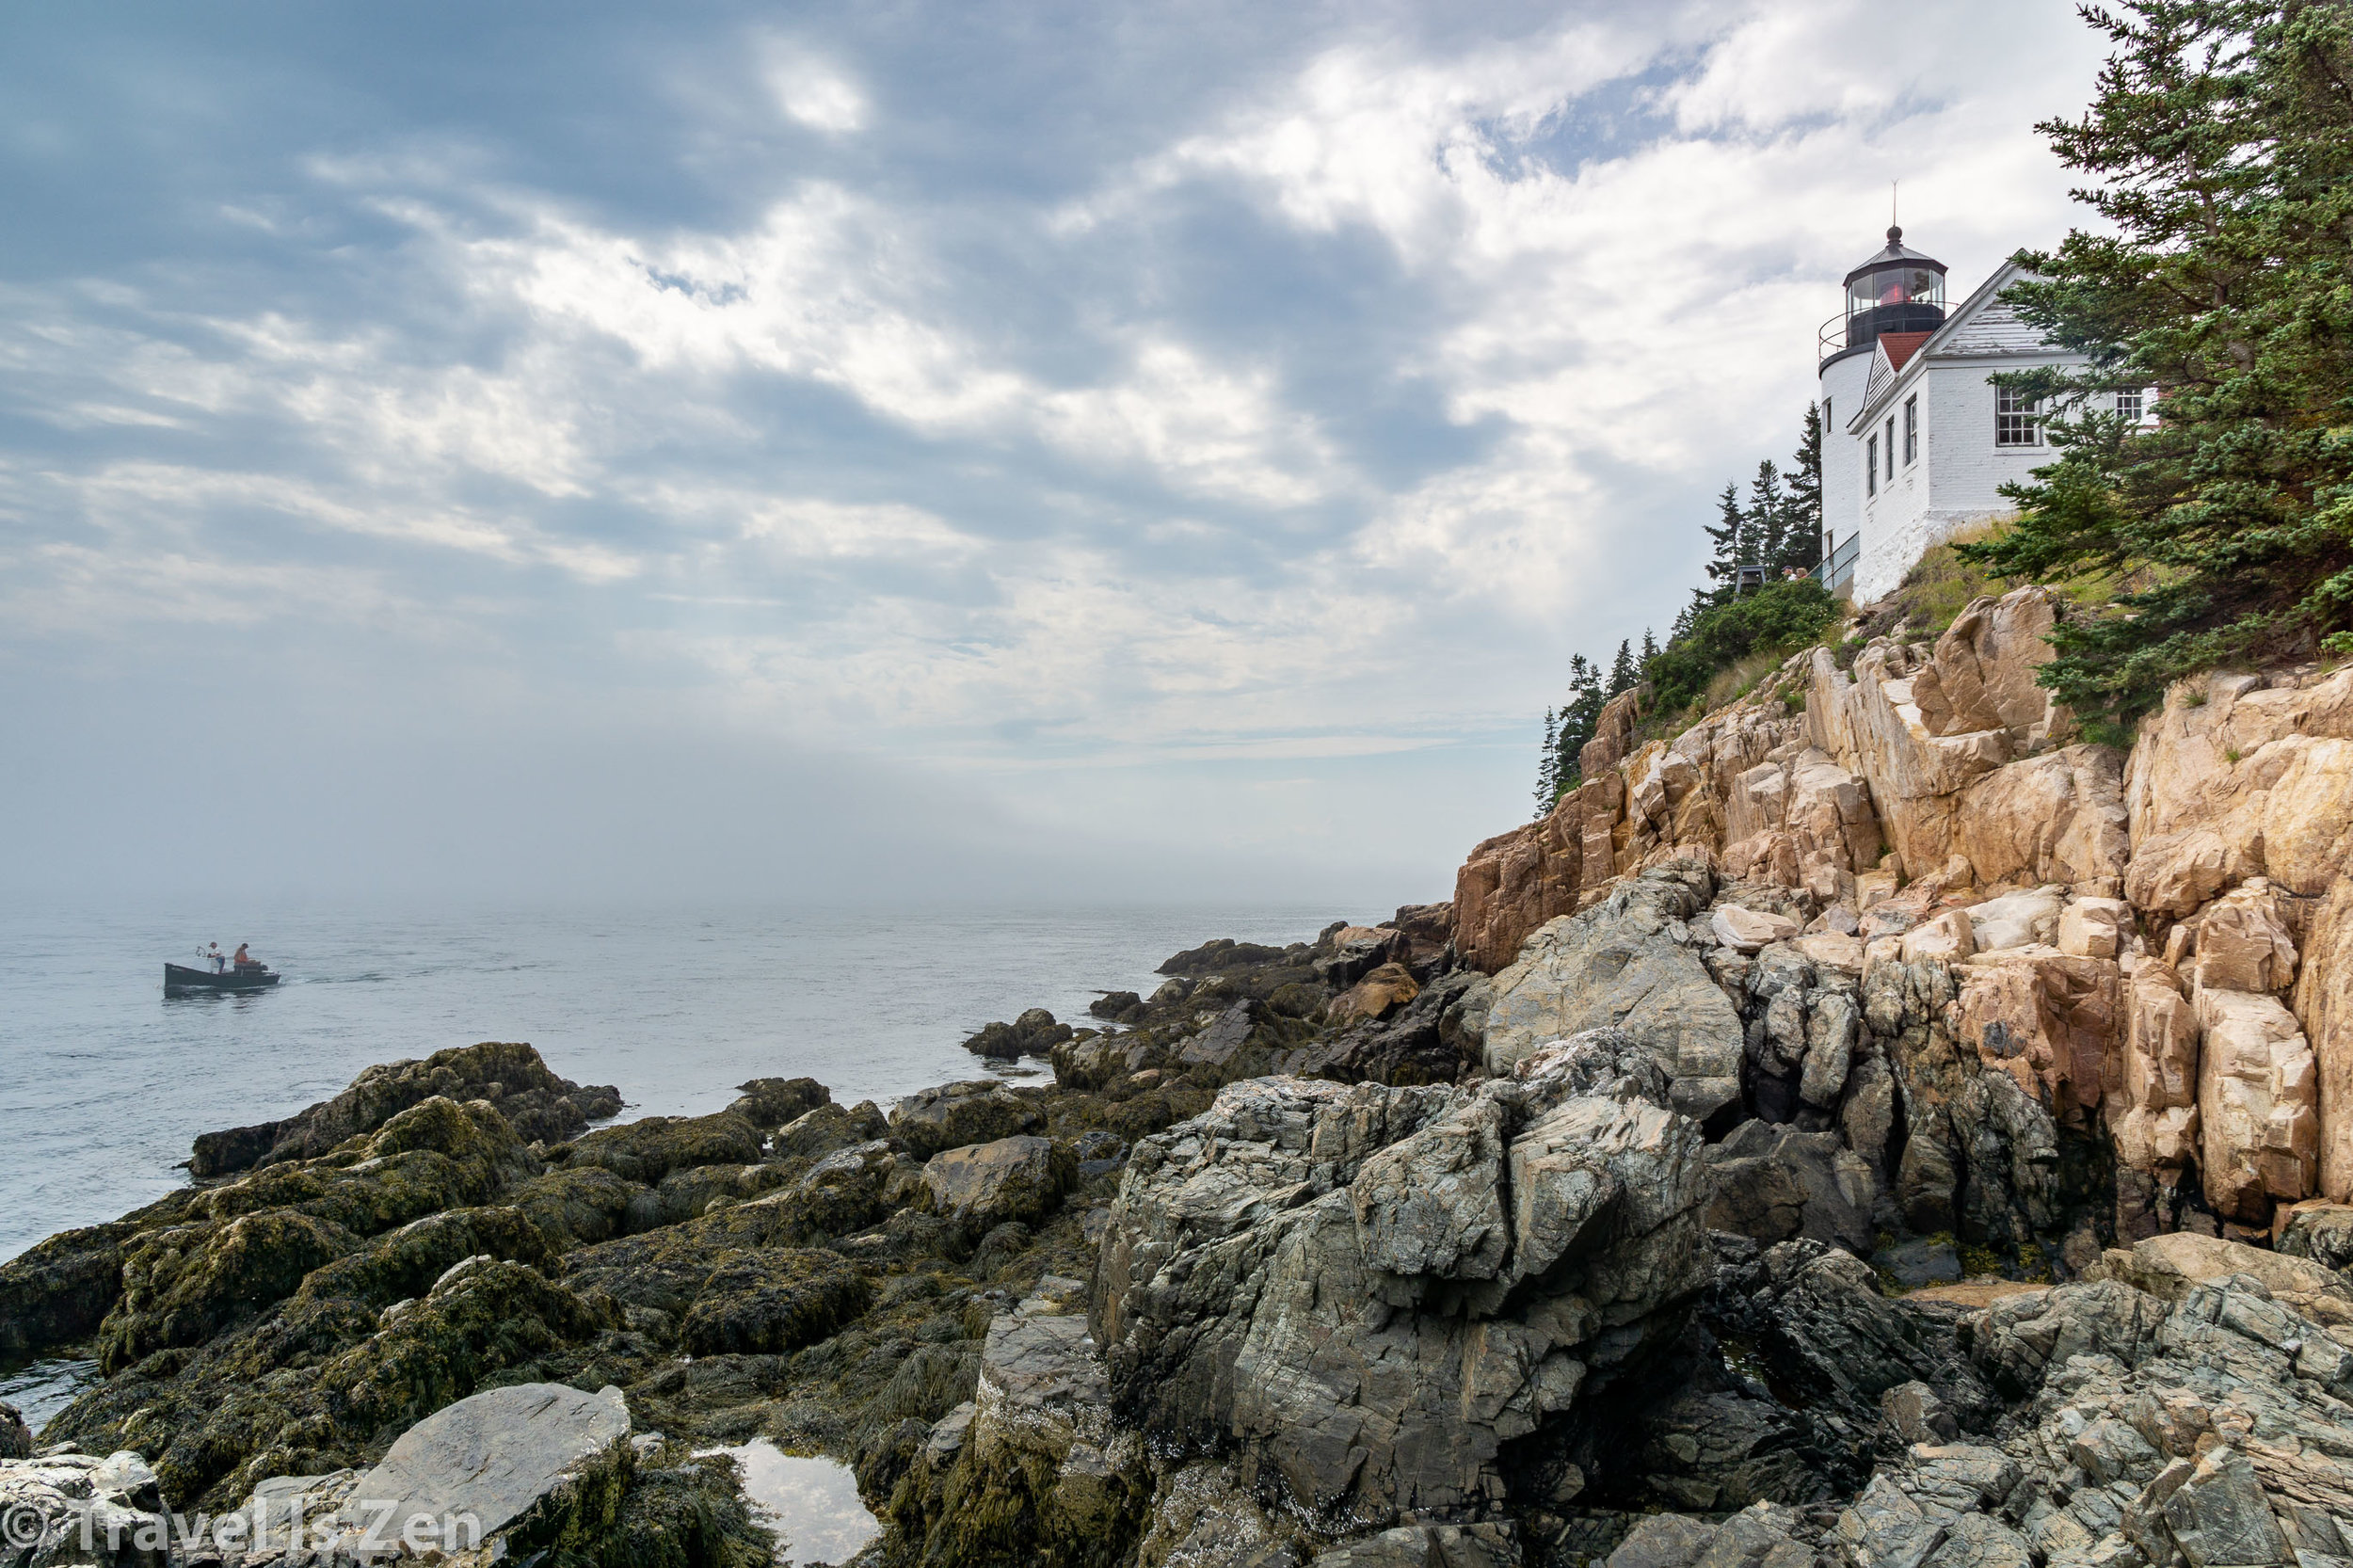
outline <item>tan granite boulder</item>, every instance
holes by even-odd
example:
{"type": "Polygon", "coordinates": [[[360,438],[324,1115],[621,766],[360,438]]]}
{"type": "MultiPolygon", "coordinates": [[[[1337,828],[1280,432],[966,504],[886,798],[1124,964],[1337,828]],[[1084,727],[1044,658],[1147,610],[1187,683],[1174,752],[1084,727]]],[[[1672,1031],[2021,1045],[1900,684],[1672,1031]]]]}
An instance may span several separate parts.
{"type": "Polygon", "coordinates": [[[2339,879],[2310,921],[2293,1008],[2316,1059],[2322,1135],[2319,1191],[2336,1203],[2353,1200],[2353,878],[2339,879]]]}
{"type": "Polygon", "coordinates": [[[2195,1015],[2172,971],[2155,963],[2138,964],[2121,989],[2125,1015],[2123,1096],[2128,1109],[2115,1126],[2119,1151],[2125,1163],[2137,1170],[2180,1169],[2196,1157],[2199,1127],[2197,1111],[2199,1031],[2195,1015]]]}
{"type": "Polygon", "coordinates": [[[1929,959],[1957,962],[1969,957],[1976,952],[1973,925],[1965,909],[1952,909],[1901,935],[1902,962],[1914,963],[1929,959]]]}
{"type": "Polygon", "coordinates": [[[2206,907],[2197,918],[2190,977],[2194,984],[2210,988],[2263,993],[2284,991],[2294,983],[2298,958],[2280,905],[2265,878],[2257,878],[2206,907]]]}
{"type": "Polygon", "coordinates": [[[2055,944],[2071,955],[2114,959],[2121,955],[2134,925],[2132,906],[2120,898],[2086,897],[2073,900],[2061,912],[2055,944]]]}
{"type": "Polygon", "coordinates": [[[2046,639],[2056,621],[2055,608],[2047,589],[2029,585],[1997,599],[1980,599],[1969,604],[1937,641],[1933,656],[1914,680],[1914,699],[1930,732],[1941,736],[2007,728],[2030,744],[2048,730],[2052,715],[2050,694],[2036,683],[2036,674],[2055,652],[2046,639]]]}
{"type": "Polygon", "coordinates": [[[1977,955],[1960,970],[1959,1033],[1988,1069],[2005,1073],[2056,1114],[2094,1108],[2122,1084],[2123,1064],[2119,999],[2121,977],[2117,965],[2104,960],[2072,957],[2046,946],[2030,946],[1977,955]]]}
{"type": "Polygon", "coordinates": [[[1948,853],[1965,856],[1981,885],[2009,882],[2057,883],[2090,892],[2112,894],[2120,888],[2130,855],[2127,816],[2122,798],[2123,756],[2111,746],[2078,744],[1998,767],[1963,789],[1951,813],[1948,853]]]}
{"type": "Polygon", "coordinates": [[[2201,1034],[2199,1096],[2202,1139],[2202,1169],[2208,1201],[2218,1212],[2248,1224],[2267,1224],[2274,1200],[2294,1202],[2313,1192],[2320,1141],[2316,1064],[2309,1045],[2289,1010],[2268,995],[2199,987],[2191,998],[2201,1034]]]}
{"type": "Polygon", "coordinates": [[[2320,677],[2219,674],[2175,684],[2162,708],[2142,721],[2126,773],[2124,792],[2135,856],[2125,895],[2140,907],[2185,916],[2227,885],[2263,874],[2298,896],[2323,895],[2353,849],[2353,668],[2320,677]]]}

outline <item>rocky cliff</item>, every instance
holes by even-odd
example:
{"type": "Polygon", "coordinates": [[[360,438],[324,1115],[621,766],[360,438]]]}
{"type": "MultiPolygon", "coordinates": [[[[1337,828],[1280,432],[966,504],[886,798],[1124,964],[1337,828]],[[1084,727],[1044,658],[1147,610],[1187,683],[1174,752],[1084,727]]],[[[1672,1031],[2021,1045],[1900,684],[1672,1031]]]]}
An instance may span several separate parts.
{"type": "Polygon", "coordinates": [[[2353,897],[2341,872],[2353,794],[2353,673],[2228,674],[2177,689],[2124,752],[2079,743],[2031,680],[2051,607],[2033,591],[1976,604],[1933,646],[1887,639],[1793,660],[1747,698],[1673,737],[1647,737],[1639,693],[1615,702],[1558,810],[1475,850],[1455,899],[1280,947],[1216,940],[1171,957],[1154,992],[1104,994],[1082,1028],[1033,1009],[966,1041],[997,1074],[848,1108],[810,1080],[758,1079],[714,1113],[594,1128],[613,1096],[557,1079],[527,1046],[487,1044],[379,1068],[298,1117],[200,1139],[196,1185],[117,1221],[56,1237],[0,1268],[0,1348],[92,1356],[104,1375],[35,1433],[0,1405],[0,1509],[14,1509],[3,1560],[307,1568],[360,1554],[356,1511],[374,1494],[466,1512],[485,1532],[426,1561],[747,1567],[775,1559],[732,1454],[753,1437],[848,1464],[881,1528],[860,1568],[2339,1568],[2353,1557],[2353,897]],[[86,1526],[160,1527],[164,1510],[235,1506],[237,1517],[147,1548],[83,1545],[86,1526]]]}
{"type": "MultiPolygon", "coordinates": [[[[2353,1195],[2353,1000],[2340,952],[2353,938],[2353,896],[2342,872],[2353,826],[2353,670],[2217,674],[2177,686],[2123,750],[2068,741],[2073,724],[2033,682],[2054,611],[2042,589],[1974,602],[1933,645],[1879,637],[1839,657],[1820,648],[1791,661],[1748,697],[1670,738],[1641,739],[1642,694],[1616,698],[1583,755],[1583,782],[1544,820],[1479,845],[1458,874],[1453,937],[1465,961],[1493,974],[1496,1016],[1561,1016],[1551,997],[1581,991],[1577,1020],[1600,1023],[1630,1001],[1596,996],[1555,956],[1587,929],[1577,922],[1646,868],[1702,865],[1734,886],[1733,901],[1791,920],[1785,934],[1750,919],[1714,946],[1715,972],[1821,964],[1833,944],[1857,981],[1864,1028],[1855,1090],[1826,1098],[1832,1061],[1819,1059],[1809,1096],[1792,1002],[1745,1047],[1749,1108],[1770,1122],[1879,1119],[1878,1062],[1894,1077],[1899,1207],[1922,1228],[1951,1213],[1982,1237],[2006,1238],[1975,1196],[1965,1146],[1997,1125],[1988,1153],[2025,1141],[2057,1167],[2070,1139],[2117,1157],[2115,1208],[2096,1228],[2130,1239],[2187,1224],[2268,1243],[2303,1201],[2353,1195]]],[[[1706,1054],[1685,1032],[1658,1047],[1691,1064],[1706,1054]]],[[[1723,1059],[1721,1020],[1705,1032],[1723,1059]]]]}

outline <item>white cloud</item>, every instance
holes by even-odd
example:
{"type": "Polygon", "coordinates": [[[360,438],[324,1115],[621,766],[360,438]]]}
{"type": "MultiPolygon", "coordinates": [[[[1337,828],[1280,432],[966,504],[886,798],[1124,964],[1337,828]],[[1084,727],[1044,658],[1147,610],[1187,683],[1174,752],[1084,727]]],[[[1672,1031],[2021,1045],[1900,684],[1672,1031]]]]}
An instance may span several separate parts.
{"type": "Polygon", "coordinates": [[[854,79],[821,57],[788,44],[771,43],[766,72],[767,85],[778,107],[792,120],[827,135],[842,135],[865,129],[870,110],[867,94],[854,79]]]}

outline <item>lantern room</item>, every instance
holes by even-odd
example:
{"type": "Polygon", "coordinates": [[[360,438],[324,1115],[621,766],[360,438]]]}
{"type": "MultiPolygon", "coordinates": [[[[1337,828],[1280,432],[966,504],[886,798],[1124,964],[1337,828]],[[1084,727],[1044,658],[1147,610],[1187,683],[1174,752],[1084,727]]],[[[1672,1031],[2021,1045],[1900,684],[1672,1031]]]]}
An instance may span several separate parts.
{"type": "Polygon", "coordinates": [[[1845,280],[1846,311],[1824,325],[1818,346],[1823,362],[1871,348],[1884,333],[1931,331],[1943,323],[1945,313],[1945,264],[1903,245],[1900,226],[1888,228],[1886,248],[1849,273],[1845,280]]]}

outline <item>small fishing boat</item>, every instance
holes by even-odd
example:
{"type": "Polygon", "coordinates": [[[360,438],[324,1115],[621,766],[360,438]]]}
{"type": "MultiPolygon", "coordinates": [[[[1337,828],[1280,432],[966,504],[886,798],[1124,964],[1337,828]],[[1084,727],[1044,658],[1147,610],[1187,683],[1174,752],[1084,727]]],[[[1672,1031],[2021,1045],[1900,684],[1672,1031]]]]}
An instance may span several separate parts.
{"type": "Polygon", "coordinates": [[[165,966],[165,995],[171,996],[214,993],[240,993],[263,990],[277,985],[280,978],[278,972],[259,964],[229,968],[219,971],[187,967],[168,962],[165,966]]]}

